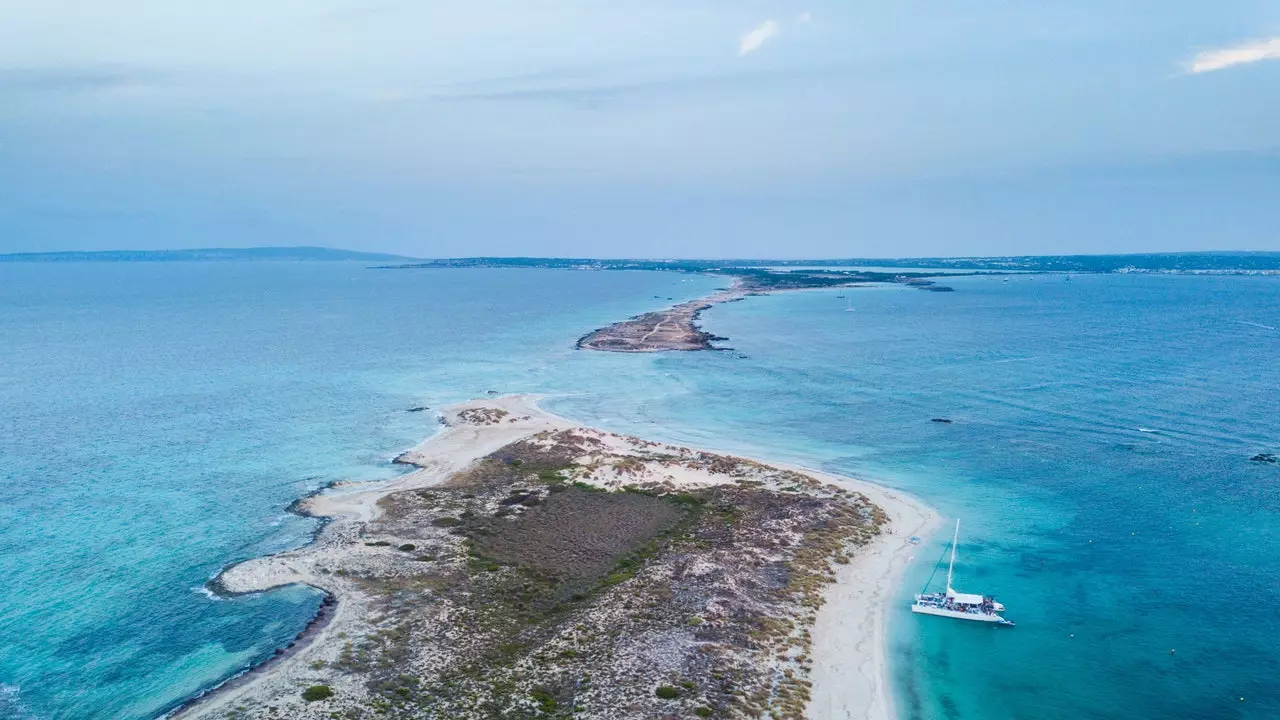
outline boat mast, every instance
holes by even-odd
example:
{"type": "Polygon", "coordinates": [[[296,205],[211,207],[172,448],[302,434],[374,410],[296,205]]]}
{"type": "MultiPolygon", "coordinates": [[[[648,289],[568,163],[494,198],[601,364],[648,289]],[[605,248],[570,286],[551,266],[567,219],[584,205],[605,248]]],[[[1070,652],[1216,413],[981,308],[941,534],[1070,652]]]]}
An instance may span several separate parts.
{"type": "Polygon", "coordinates": [[[952,592],[952,581],[956,550],[956,545],[958,541],[958,533],[961,520],[957,519],[955,531],[951,548],[951,554],[947,580],[947,591],[952,592]]]}

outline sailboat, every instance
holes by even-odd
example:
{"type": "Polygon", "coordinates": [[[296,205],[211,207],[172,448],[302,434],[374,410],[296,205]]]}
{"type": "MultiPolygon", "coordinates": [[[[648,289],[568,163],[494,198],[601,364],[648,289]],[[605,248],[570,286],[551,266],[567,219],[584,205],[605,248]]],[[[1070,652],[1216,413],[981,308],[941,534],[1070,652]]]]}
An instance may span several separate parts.
{"type": "Polygon", "coordinates": [[[1006,607],[990,596],[958,592],[952,586],[960,523],[957,519],[953,540],[949,547],[951,553],[945,593],[928,593],[928,580],[922,592],[915,596],[915,600],[911,607],[913,613],[924,614],[1010,626],[1016,624],[999,615],[1006,607]]]}
{"type": "Polygon", "coordinates": [[[852,312],[855,310],[851,305],[851,298],[846,298],[847,300],[846,308],[846,312],[852,312]]]}

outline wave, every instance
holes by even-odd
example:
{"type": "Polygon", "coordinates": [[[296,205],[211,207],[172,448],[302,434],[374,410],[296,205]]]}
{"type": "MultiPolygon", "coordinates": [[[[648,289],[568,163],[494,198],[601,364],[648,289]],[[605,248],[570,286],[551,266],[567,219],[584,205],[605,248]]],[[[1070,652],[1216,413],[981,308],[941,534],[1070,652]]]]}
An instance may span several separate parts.
{"type": "Polygon", "coordinates": [[[21,687],[0,683],[0,716],[9,720],[33,720],[36,716],[20,702],[19,697],[21,687]]]}

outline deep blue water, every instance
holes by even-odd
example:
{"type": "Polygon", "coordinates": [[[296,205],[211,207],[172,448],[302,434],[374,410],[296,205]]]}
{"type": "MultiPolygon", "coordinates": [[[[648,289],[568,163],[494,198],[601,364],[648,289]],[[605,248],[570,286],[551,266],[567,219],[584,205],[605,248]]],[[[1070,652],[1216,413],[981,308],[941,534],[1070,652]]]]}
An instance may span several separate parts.
{"type": "MultiPolygon", "coordinates": [[[[304,625],[318,598],[298,588],[232,601],[211,600],[199,588],[224,563],[305,541],[313,526],[283,511],[290,501],[327,481],[392,474],[387,458],[434,430],[432,414],[404,412],[497,391],[563,393],[548,403],[557,411],[616,430],[812,464],[906,488],[964,524],[957,586],[999,594],[1020,626],[1006,632],[895,611],[892,629],[898,702],[904,718],[1280,718],[1280,610],[1280,468],[1247,461],[1256,452],[1280,450],[1280,330],[1280,297],[1276,279],[1108,276],[949,279],[958,292],[942,295],[895,287],[785,294],[717,307],[705,315],[707,330],[730,337],[737,352],[636,356],[575,352],[572,340],[598,325],[716,288],[722,281],[669,274],[490,270],[372,271],[355,264],[233,264],[12,265],[0,272],[0,718],[147,718],[273,651],[304,625]]],[[[903,599],[929,576],[945,537],[921,547],[903,599]]]]}

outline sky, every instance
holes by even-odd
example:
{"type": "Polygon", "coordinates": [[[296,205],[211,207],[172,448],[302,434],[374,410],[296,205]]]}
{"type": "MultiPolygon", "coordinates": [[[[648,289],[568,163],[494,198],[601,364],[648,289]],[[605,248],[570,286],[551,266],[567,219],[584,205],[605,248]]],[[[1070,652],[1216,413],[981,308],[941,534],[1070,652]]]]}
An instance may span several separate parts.
{"type": "Polygon", "coordinates": [[[1270,0],[1077,0],[1049,3],[1014,0],[777,1],[761,0],[221,0],[3,0],[0,4],[0,252],[318,245],[419,256],[767,257],[794,258],[1096,253],[1231,249],[1280,250],[1280,3],[1270,0]]]}

